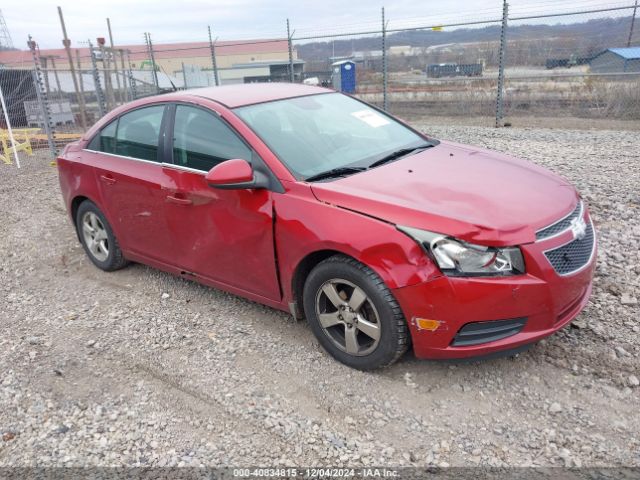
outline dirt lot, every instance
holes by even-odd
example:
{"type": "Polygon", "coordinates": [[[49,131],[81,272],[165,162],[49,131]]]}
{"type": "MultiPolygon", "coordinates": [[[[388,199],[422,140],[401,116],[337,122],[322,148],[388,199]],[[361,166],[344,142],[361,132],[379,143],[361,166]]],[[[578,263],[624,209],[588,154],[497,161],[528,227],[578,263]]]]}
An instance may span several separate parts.
{"type": "Polygon", "coordinates": [[[393,367],[373,374],[354,371],[335,362],[322,352],[305,322],[294,322],[284,313],[138,265],[110,274],[99,271],[84,257],[62,205],[55,169],[34,157],[26,159],[22,170],[0,165],[0,373],[0,466],[173,465],[441,465],[640,466],[640,306],[640,138],[633,132],[431,127],[427,130],[438,137],[485,146],[523,156],[566,176],[579,187],[591,208],[599,234],[600,247],[594,296],[585,312],[572,325],[516,358],[463,364],[418,361],[409,354],[393,367]]]}

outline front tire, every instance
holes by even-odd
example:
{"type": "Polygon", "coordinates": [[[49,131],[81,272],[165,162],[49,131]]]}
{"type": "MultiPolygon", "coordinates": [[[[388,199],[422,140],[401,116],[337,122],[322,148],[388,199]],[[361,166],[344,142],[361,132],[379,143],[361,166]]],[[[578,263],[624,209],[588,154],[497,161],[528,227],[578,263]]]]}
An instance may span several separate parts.
{"type": "Polygon", "coordinates": [[[373,270],[351,258],[341,255],[335,255],[321,262],[312,270],[306,280],[303,295],[305,313],[314,334],[326,351],[339,361],[350,367],[362,370],[371,370],[391,365],[405,353],[410,343],[408,328],[401,310],[393,295],[383,281],[373,270]]]}
{"type": "Polygon", "coordinates": [[[88,200],[84,200],[80,205],[76,214],[76,227],[82,245],[87,255],[94,265],[105,271],[114,271],[125,267],[128,263],[121,250],[112,229],[104,215],[94,203],[88,200]]]}

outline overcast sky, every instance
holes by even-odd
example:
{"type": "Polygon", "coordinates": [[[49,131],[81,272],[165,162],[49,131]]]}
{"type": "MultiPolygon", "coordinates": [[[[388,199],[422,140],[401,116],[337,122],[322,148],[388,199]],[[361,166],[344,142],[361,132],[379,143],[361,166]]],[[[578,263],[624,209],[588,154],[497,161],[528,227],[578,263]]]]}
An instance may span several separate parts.
{"type": "MultiPolygon", "coordinates": [[[[84,1],[74,0],[12,0],[1,7],[15,47],[25,49],[27,35],[31,34],[42,48],[62,47],[62,36],[56,6],[62,7],[72,46],[79,46],[79,42],[107,35],[106,18],[110,17],[115,44],[143,43],[143,32],[150,32],[155,43],[189,41],[205,41],[207,37],[207,25],[211,25],[215,35],[222,40],[286,37],[286,17],[290,18],[296,36],[354,31],[380,26],[380,8],[384,3],[390,27],[427,25],[495,18],[501,16],[502,0],[386,0],[314,0],[150,0],[133,2],[129,0],[84,1]]],[[[526,15],[628,5],[634,0],[509,0],[511,14],[526,15]]]]}

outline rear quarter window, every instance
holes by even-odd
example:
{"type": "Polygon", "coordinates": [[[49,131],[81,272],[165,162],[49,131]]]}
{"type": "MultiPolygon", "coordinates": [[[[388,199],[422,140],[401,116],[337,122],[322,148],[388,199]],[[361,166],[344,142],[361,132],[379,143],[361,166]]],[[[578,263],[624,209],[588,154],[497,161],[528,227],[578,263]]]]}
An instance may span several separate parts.
{"type": "Polygon", "coordinates": [[[101,152],[114,154],[116,151],[116,135],[118,120],[116,119],[104,128],[97,134],[93,138],[89,144],[88,149],[101,152]]]}

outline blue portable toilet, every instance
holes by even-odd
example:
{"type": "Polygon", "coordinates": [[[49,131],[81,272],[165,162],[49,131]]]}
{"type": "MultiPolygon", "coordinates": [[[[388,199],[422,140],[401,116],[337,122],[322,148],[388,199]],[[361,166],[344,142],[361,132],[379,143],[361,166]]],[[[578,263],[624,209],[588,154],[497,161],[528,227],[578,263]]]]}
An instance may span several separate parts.
{"type": "Polygon", "coordinates": [[[342,60],[344,61],[339,61],[332,64],[332,83],[335,90],[347,93],[355,93],[356,89],[356,73],[355,62],[348,60],[342,60]]]}

